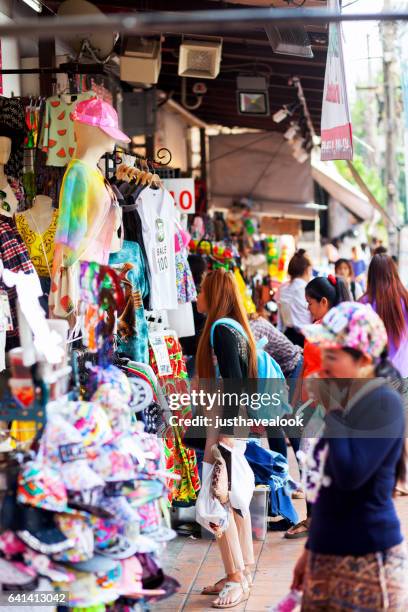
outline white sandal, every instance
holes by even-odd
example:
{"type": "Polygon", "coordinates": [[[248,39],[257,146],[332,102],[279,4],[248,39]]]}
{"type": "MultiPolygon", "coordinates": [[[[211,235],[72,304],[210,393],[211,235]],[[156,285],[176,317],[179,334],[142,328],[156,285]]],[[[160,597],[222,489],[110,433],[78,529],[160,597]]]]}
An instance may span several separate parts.
{"type": "Polygon", "coordinates": [[[229,596],[232,591],[239,588],[240,592],[236,598],[229,603],[217,603],[217,600],[212,603],[212,608],[222,609],[226,609],[235,607],[248,598],[249,594],[249,589],[245,589],[245,585],[241,583],[237,582],[227,582],[224,587],[219,594],[217,599],[224,599],[229,596]]]}

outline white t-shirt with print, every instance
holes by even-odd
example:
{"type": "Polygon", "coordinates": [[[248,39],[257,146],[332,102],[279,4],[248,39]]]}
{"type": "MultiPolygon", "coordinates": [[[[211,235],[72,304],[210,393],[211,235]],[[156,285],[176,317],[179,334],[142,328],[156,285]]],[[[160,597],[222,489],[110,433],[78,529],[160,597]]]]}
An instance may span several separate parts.
{"type": "Polygon", "coordinates": [[[178,308],[176,281],[175,250],[175,241],[174,243],[176,211],[173,199],[167,190],[161,189],[153,189],[148,187],[142,191],[138,199],[138,209],[142,223],[143,238],[149,264],[151,276],[151,306],[152,310],[173,309],[178,308]]]}

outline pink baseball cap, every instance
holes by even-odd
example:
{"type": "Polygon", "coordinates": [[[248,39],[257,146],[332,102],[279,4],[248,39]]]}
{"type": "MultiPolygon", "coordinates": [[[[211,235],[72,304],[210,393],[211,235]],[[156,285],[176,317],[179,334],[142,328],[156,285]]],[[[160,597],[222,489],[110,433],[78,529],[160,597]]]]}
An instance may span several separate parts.
{"type": "Polygon", "coordinates": [[[73,115],[73,120],[85,124],[98,127],[118,142],[129,143],[131,139],[119,129],[117,113],[113,107],[101,99],[96,97],[77,103],[73,115]]]}

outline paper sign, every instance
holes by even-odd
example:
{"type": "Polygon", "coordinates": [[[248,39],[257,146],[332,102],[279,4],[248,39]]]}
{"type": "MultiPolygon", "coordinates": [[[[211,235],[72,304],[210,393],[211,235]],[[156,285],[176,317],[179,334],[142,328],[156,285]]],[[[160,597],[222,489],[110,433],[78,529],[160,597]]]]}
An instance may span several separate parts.
{"type": "Polygon", "coordinates": [[[163,182],[164,186],[170,193],[180,211],[189,214],[195,213],[195,187],[193,178],[181,178],[177,179],[164,179],[163,182]]]}

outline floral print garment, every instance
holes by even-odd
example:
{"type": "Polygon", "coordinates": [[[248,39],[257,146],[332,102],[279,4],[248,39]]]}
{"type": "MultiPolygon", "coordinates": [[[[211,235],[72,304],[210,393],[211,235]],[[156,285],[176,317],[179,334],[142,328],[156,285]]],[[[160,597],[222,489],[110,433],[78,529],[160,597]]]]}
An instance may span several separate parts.
{"type": "MultiPolygon", "coordinates": [[[[165,453],[166,469],[181,476],[181,480],[172,480],[168,483],[170,488],[169,499],[170,504],[177,502],[187,504],[196,501],[200,485],[196,455],[193,449],[185,448],[182,442],[182,436],[184,432],[182,428],[169,426],[163,440],[165,453]]],[[[180,342],[172,336],[166,336],[165,339],[172,368],[172,375],[159,377],[157,363],[152,349],[150,346],[150,364],[157,376],[166,396],[172,393],[180,394],[187,391],[188,376],[180,342]]],[[[175,414],[185,417],[192,416],[191,407],[187,406],[175,414]]]]}

